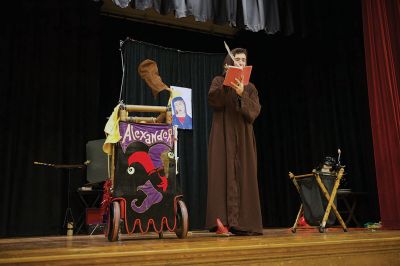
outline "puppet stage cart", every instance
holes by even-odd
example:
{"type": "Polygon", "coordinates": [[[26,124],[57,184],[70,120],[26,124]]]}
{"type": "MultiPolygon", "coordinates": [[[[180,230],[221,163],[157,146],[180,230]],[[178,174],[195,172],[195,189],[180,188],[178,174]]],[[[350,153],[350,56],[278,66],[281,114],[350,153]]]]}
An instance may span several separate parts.
{"type": "Polygon", "coordinates": [[[105,234],[109,241],[117,241],[121,233],[129,234],[138,233],[157,232],[162,239],[164,231],[174,232],[180,238],[186,238],[188,231],[188,212],[177,181],[177,129],[170,123],[168,107],[159,106],[127,105],[120,105],[117,109],[117,119],[115,125],[119,129],[120,141],[111,144],[111,155],[109,159],[110,177],[106,182],[104,188],[103,203],[106,209],[107,224],[105,234]],[[148,117],[130,117],[129,114],[134,112],[154,112],[165,114],[164,119],[160,120],[161,114],[158,118],[148,117]]]}

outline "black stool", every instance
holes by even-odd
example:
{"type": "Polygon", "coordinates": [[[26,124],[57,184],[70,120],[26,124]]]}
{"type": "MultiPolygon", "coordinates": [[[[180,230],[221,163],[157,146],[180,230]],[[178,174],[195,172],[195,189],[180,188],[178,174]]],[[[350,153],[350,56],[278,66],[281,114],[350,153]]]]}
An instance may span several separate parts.
{"type": "Polygon", "coordinates": [[[82,229],[86,222],[86,213],[87,209],[96,208],[99,204],[103,194],[103,190],[99,189],[86,190],[81,188],[78,188],[77,192],[84,208],[84,210],[80,215],[78,220],[76,234],[78,234],[82,229]]]}
{"type": "MultiPolygon", "coordinates": [[[[367,194],[366,192],[354,192],[349,189],[338,189],[337,192],[337,200],[343,202],[345,208],[340,208],[339,211],[341,213],[347,215],[346,221],[345,222],[347,226],[352,220],[356,226],[357,227],[362,227],[362,226],[357,219],[355,212],[358,204],[359,199],[367,194]]],[[[339,206],[339,201],[338,204],[339,206]]]]}

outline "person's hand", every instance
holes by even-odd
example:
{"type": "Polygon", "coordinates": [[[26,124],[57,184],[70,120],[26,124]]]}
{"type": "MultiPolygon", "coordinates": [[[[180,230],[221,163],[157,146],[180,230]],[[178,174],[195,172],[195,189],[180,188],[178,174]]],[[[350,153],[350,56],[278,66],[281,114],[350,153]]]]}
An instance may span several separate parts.
{"type": "Polygon", "coordinates": [[[231,82],[231,86],[230,87],[234,89],[237,95],[241,97],[243,93],[244,89],[243,79],[244,77],[242,76],[240,80],[236,78],[235,77],[236,82],[231,82]]]}

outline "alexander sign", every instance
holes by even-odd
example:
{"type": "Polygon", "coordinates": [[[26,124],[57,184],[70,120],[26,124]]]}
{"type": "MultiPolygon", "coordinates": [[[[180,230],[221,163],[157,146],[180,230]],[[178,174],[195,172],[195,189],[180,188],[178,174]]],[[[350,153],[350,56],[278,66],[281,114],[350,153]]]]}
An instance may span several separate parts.
{"type": "Polygon", "coordinates": [[[149,146],[153,144],[162,142],[172,147],[173,143],[173,131],[171,127],[166,125],[151,125],[131,123],[119,122],[119,129],[121,137],[120,143],[124,153],[131,142],[137,141],[142,142],[149,146]]]}

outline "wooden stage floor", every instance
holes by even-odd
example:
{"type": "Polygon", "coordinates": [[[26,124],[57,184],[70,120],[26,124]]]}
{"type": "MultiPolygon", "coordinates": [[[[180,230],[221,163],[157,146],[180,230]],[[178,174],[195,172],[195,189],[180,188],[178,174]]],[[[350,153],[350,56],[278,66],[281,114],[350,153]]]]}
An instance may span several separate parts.
{"type": "Polygon", "coordinates": [[[16,238],[6,238],[0,239],[0,264],[12,265],[19,264],[44,265],[98,265],[102,264],[117,265],[213,265],[217,264],[230,265],[340,265],[400,265],[400,230],[349,229],[346,233],[336,228],[331,228],[325,233],[319,233],[317,229],[300,229],[294,234],[288,229],[264,229],[264,236],[248,237],[241,236],[219,237],[204,231],[192,231],[187,239],[177,239],[175,235],[170,233],[165,233],[163,239],[158,239],[158,235],[151,233],[146,234],[122,235],[121,240],[109,243],[103,235],[92,235],[16,238]]]}

